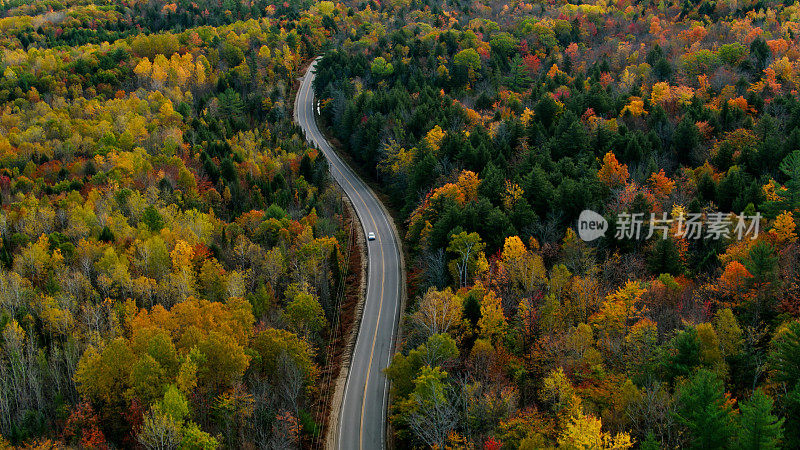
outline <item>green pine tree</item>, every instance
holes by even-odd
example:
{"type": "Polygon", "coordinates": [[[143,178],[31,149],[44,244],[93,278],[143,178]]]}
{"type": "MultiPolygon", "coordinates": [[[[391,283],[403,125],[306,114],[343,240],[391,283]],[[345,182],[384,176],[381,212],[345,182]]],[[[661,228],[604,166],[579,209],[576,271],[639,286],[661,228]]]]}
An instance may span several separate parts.
{"type": "Polygon", "coordinates": [[[648,267],[652,273],[657,274],[667,273],[673,275],[678,275],[682,274],[683,270],[680,253],[671,238],[663,239],[656,235],[654,244],[648,259],[648,267]]]}
{"type": "Polygon", "coordinates": [[[778,449],[783,436],[783,426],[784,420],[772,414],[773,400],[758,389],[752,395],[748,400],[740,403],[740,411],[738,435],[738,448],[743,449],[761,450],[766,449],[778,449]]]}
{"type": "Polygon", "coordinates": [[[792,387],[800,383],[800,321],[794,321],[787,324],[784,329],[777,331],[773,345],[773,349],[770,355],[770,365],[774,372],[774,380],[779,382],[786,383],[787,386],[792,387]]]}
{"type": "Polygon", "coordinates": [[[531,77],[528,74],[528,70],[520,55],[515,55],[511,63],[511,73],[506,79],[506,83],[513,91],[521,91],[527,88],[532,81],[531,77]]]}
{"type": "Polygon", "coordinates": [[[689,448],[706,450],[727,448],[733,431],[731,409],[725,401],[723,383],[712,371],[701,369],[681,387],[678,393],[678,405],[676,413],[676,419],[688,429],[690,440],[689,448]]]}
{"type": "Polygon", "coordinates": [[[650,431],[647,436],[645,440],[641,442],[640,449],[643,450],[661,450],[661,445],[657,439],[652,431],[650,431]]]}
{"type": "Polygon", "coordinates": [[[787,178],[786,185],[792,206],[800,203],[800,150],[796,150],[784,158],[779,167],[787,178]]]}
{"type": "Polygon", "coordinates": [[[687,114],[679,123],[675,131],[675,135],[673,141],[674,148],[681,163],[688,166],[694,166],[703,161],[698,161],[694,152],[700,141],[700,135],[697,127],[687,114]]]}
{"type": "Polygon", "coordinates": [[[772,345],[772,350],[769,357],[769,364],[772,371],[772,381],[779,383],[789,392],[778,398],[778,405],[782,415],[786,418],[785,431],[787,441],[796,443],[800,436],[800,321],[792,321],[777,332],[772,345]]]}

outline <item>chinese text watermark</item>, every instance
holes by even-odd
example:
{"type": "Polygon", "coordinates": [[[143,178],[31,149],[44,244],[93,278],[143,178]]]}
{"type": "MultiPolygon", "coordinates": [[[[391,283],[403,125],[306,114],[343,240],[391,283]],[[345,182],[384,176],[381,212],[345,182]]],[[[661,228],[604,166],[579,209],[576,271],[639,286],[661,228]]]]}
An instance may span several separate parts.
{"type": "MultiPolygon", "coordinates": [[[[761,216],[759,212],[754,215],[724,213],[720,212],[679,214],[675,217],[669,215],[665,212],[660,214],[650,213],[648,218],[644,213],[624,213],[617,214],[617,219],[615,223],[614,238],[620,240],[626,239],[633,240],[650,239],[655,236],[664,239],[671,235],[676,238],[687,239],[707,239],[716,240],[734,238],[741,240],[746,238],[756,239],[759,235],[761,216]]],[[[602,216],[593,210],[583,210],[578,219],[578,234],[581,239],[588,242],[605,236],[610,227],[608,221],[602,216]]]]}

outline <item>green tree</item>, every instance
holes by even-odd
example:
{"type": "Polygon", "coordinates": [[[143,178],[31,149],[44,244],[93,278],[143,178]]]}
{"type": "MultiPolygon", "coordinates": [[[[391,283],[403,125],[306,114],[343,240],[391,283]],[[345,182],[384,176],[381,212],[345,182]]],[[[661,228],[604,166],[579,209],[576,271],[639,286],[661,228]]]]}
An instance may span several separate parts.
{"type": "Polygon", "coordinates": [[[158,408],[163,412],[175,420],[181,422],[185,419],[189,412],[188,402],[186,398],[178,389],[175,385],[170,385],[166,390],[162,399],[158,404],[158,408]]]}
{"type": "Polygon", "coordinates": [[[511,52],[513,51],[517,44],[517,40],[510,34],[505,32],[494,34],[490,40],[490,45],[493,57],[496,61],[508,61],[511,52]]]}
{"type": "Polygon", "coordinates": [[[394,70],[393,66],[391,62],[387,62],[384,57],[378,56],[380,57],[375,58],[371,64],[371,71],[373,75],[380,77],[384,77],[388,76],[392,74],[394,70]]]}
{"type": "Polygon", "coordinates": [[[528,69],[523,60],[519,55],[515,55],[511,63],[511,73],[506,79],[506,83],[512,90],[521,91],[527,88],[531,84],[532,80],[528,73],[528,69]]]}
{"type": "Polygon", "coordinates": [[[762,283],[772,281],[775,279],[778,266],[778,258],[775,254],[775,250],[773,246],[766,242],[760,241],[751,249],[744,263],[745,266],[753,277],[755,283],[762,283]]]}
{"type": "Polygon", "coordinates": [[[718,56],[723,62],[732,66],[738,65],[738,64],[742,59],[745,55],[746,49],[740,42],[733,43],[721,45],[718,51],[718,56]]]}
{"type": "Polygon", "coordinates": [[[691,327],[685,330],[681,330],[674,336],[672,340],[665,345],[664,353],[664,358],[662,362],[662,369],[668,379],[672,381],[679,377],[688,376],[700,363],[700,348],[695,327],[691,327]]]}
{"type": "Polygon", "coordinates": [[[655,436],[655,435],[651,430],[647,435],[645,440],[641,442],[640,449],[643,450],[661,450],[661,445],[655,436]]]}
{"type": "Polygon", "coordinates": [[[792,387],[800,381],[800,321],[793,321],[778,330],[772,344],[773,346],[770,356],[770,365],[774,372],[773,377],[774,381],[785,384],[792,387]]]}
{"type": "Polygon", "coordinates": [[[471,48],[459,51],[454,57],[453,60],[455,64],[463,66],[473,71],[478,71],[481,67],[481,63],[480,56],[474,49],[471,48]]]}
{"type": "Polygon", "coordinates": [[[757,389],[748,400],[740,403],[739,427],[737,437],[737,445],[739,449],[756,450],[778,449],[783,436],[782,426],[785,420],[772,414],[773,400],[765,394],[761,389],[757,389]]]}
{"type": "Polygon", "coordinates": [[[459,87],[466,83],[471,83],[476,79],[477,73],[481,68],[481,61],[480,56],[473,48],[468,48],[457,53],[453,59],[454,65],[453,76],[453,80],[459,87]]]}
{"type": "Polygon", "coordinates": [[[676,412],[676,419],[688,429],[690,440],[690,448],[697,449],[720,449],[727,448],[733,431],[732,424],[731,409],[725,398],[723,383],[714,372],[701,369],[693,376],[679,389],[676,412]]]}
{"type": "Polygon", "coordinates": [[[771,380],[781,386],[781,391],[785,393],[779,400],[779,404],[783,416],[788,419],[785,428],[787,440],[796,442],[800,437],[800,321],[793,321],[779,328],[772,342],[772,348],[769,355],[769,365],[772,370],[771,380]]]}
{"type": "Polygon", "coordinates": [[[784,158],[780,164],[779,168],[787,178],[787,180],[785,184],[791,201],[791,205],[796,206],[800,203],[800,150],[796,150],[784,158]]]}
{"type": "Polygon", "coordinates": [[[770,55],[771,51],[765,40],[760,37],[755,38],[750,45],[750,56],[754,61],[756,70],[759,72],[763,70],[766,66],[766,62],[770,55]]]}
{"type": "Polygon", "coordinates": [[[132,366],[130,376],[130,394],[143,402],[143,404],[149,404],[154,400],[163,394],[166,380],[166,375],[162,367],[152,356],[145,354],[132,366]]]}
{"type": "Polygon", "coordinates": [[[161,215],[155,207],[150,204],[143,212],[141,217],[141,221],[152,231],[156,233],[160,232],[165,225],[165,221],[161,215]]]}
{"type": "Polygon", "coordinates": [[[652,249],[648,258],[648,267],[652,273],[657,274],[667,273],[673,275],[680,275],[683,271],[683,266],[681,260],[681,256],[672,238],[668,237],[667,239],[656,238],[652,245],[652,249]]]}
{"type": "Polygon", "coordinates": [[[219,442],[209,434],[201,430],[198,425],[192,422],[188,422],[183,428],[183,433],[181,442],[179,448],[181,450],[213,450],[219,448],[219,442]]]}
{"type": "Polygon", "coordinates": [[[428,446],[436,448],[441,447],[457,423],[457,411],[448,396],[448,385],[446,381],[447,373],[436,367],[424,366],[419,375],[414,381],[415,387],[410,399],[412,405],[408,421],[415,435],[428,446]]]}
{"type": "Polygon", "coordinates": [[[417,352],[418,356],[414,355],[412,356],[418,359],[424,364],[432,367],[441,366],[451,362],[458,357],[458,349],[455,340],[448,334],[443,333],[430,336],[425,343],[412,352],[417,352]]]}
{"type": "Polygon", "coordinates": [[[673,140],[675,150],[679,161],[686,166],[693,166],[698,163],[695,151],[700,142],[700,136],[698,128],[688,115],[685,115],[676,128],[673,140]]]}
{"type": "Polygon", "coordinates": [[[301,369],[305,377],[306,381],[310,381],[316,370],[312,359],[313,355],[312,349],[307,342],[292,332],[273,328],[269,328],[256,335],[252,346],[257,352],[259,357],[255,362],[257,369],[267,377],[274,377],[278,376],[279,359],[284,353],[301,369]]]}
{"type": "Polygon", "coordinates": [[[559,108],[552,96],[548,95],[543,95],[535,106],[535,116],[547,129],[552,124],[559,110],[559,108]]]}
{"type": "Polygon", "coordinates": [[[446,333],[431,335],[425,343],[410,351],[407,356],[401,353],[395,354],[385,372],[391,383],[393,394],[402,397],[408,397],[414,389],[414,381],[419,374],[420,369],[424,366],[436,367],[452,361],[459,356],[455,340],[446,333]]]}
{"type": "Polygon", "coordinates": [[[460,232],[451,236],[447,251],[453,253],[456,257],[452,264],[458,277],[459,281],[461,287],[467,286],[470,276],[481,268],[481,262],[485,263],[485,257],[483,253],[485,246],[480,237],[477,233],[460,232]]]}
{"type": "Polygon", "coordinates": [[[324,311],[318,300],[310,293],[301,291],[296,294],[286,308],[285,313],[289,323],[294,331],[306,337],[310,336],[317,336],[327,325],[327,321],[324,314],[324,311]]]}

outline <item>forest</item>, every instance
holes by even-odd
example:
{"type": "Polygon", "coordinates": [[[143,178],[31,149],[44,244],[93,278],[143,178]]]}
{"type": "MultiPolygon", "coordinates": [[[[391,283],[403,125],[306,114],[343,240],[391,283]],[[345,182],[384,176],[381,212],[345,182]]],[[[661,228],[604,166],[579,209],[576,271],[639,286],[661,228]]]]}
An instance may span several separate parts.
{"type": "Polygon", "coordinates": [[[325,351],[337,322],[350,247],[350,221],[320,153],[308,147],[291,118],[294,77],[330,39],[346,11],[330,2],[311,5],[196,1],[175,3],[154,1],[0,0],[0,287],[0,448],[146,448],[150,449],[287,448],[311,445],[322,434],[325,394],[320,386],[329,359],[325,351]]]}
{"type": "Polygon", "coordinates": [[[374,23],[350,28],[341,45],[326,52],[315,81],[323,119],[336,141],[392,201],[405,225],[410,300],[399,349],[386,372],[391,382],[390,428],[399,448],[567,448],[571,449],[794,448],[800,440],[800,337],[798,282],[800,263],[796,218],[800,204],[800,4],[794,1],[600,1],[591,2],[384,2],[376,6],[374,23]],[[593,210],[618,230],[625,214],[645,217],[641,238],[581,240],[577,222],[583,210],[593,210]],[[716,235],[687,233],[678,219],[688,215],[719,224],[716,235]],[[758,231],[742,237],[734,228],[744,217],[756,217],[758,231]],[[645,238],[650,216],[670,220],[660,233],[645,238]]]}
{"type": "Polygon", "coordinates": [[[409,294],[397,352],[385,373],[391,382],[390,429],[395,448],[538,449],[794,448],[800,440],[800,245],[795,214],[800,214],[800,5],[797,0],[551,0],[547,1],[313,0],[0,0],[0,448],[315,448],[325,431],[326,379],[352,252],[352,222],[319,151],[308,146],[290,115],[297,78],[312,58],[322,54],[314,86],[329,138],[390,202],[403,233],[409,294]],[[578,220],[584,210],[594,210],[614,229],[631,213],[646,218],[641,238],[582,240],[578,220]],[[715,235],[693,236],[682,228],[684,215],[728,224],[715,235]],[[742,237],[734,227],[744,217],[756,217],[758,228],[742,237]],[[647,234],[651,216],[670,220],[661,233],[647,234]]]}

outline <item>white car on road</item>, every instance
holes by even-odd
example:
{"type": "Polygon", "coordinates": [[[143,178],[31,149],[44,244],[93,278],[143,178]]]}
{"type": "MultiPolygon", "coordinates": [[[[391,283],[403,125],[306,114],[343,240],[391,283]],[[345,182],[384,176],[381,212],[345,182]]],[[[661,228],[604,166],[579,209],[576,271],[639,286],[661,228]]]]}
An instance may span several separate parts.
{"type": "Polygon", "coordinates": [[[372,241],[376,239],[375,233],[373,232],[369,232],[367,237],[369,241],[372,241]]]}

